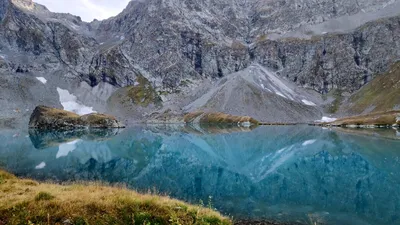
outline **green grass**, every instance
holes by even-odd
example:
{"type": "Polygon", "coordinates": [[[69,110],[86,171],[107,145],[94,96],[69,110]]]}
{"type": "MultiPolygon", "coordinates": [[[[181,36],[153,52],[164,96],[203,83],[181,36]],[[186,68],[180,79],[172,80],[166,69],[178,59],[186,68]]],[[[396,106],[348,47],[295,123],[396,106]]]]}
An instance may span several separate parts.
{"type": "Polygon", "coordinates": [[[45,192],[40,192],[36,195],[35,200],[38,201],[46,200],[50,200],[54,198],[56,198],[49,193],[45,192]]]}
{"type": "Polygon", "coordinates": [[[168,224],[172,224],[225,225],[232,224],[232,221],[222,216],[218,213],[210,209],[199,206],[190,205],[180,201],[161,196],[142,194],[123,188],[109,187],[98,184],[85,184],[63,185],[44,183],[39,183],[35,181],[23,179],[19,179],[12,175],[0,170],[0,220],[0,224],[118,224],[133,224],[138,225],[157,224],[161,225],[168,224]]]}
{"type": "Polygon", "coordinates": [[[380,112],[393,110],[395,106],[400,106],[400,62],[394,64],[391,68],[389,72],[379,75],[373,80],[362,88],[349,99],[350,104],[345,108],[350,112],[354,114],[360,114],[370,108],[373,110],[370,112],[380,112]]]}

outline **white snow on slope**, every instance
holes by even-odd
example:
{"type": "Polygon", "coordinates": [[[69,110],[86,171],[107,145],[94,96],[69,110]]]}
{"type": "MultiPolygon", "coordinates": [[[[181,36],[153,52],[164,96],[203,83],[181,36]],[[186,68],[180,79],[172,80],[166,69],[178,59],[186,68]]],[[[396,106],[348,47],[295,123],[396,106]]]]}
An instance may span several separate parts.
{"type": "Polygon", "coordinates": [[[302,101],[305,105],[312,106],[316,106],[316,104],[310,101],[303,99],[302,101]]]}
{"type": "Polygon", "coordinates": [[[58,151],[56,156],[57,160],[59,158],[68,156],[68,154],[76,149],[76,144],[81,141],[79,140],[75,140],[70,142],[62,144],[59,147],[59,151],[58,151]]]}
{"type": "Polygon", "coordinates": [[[324,117],[323,116],[321,120],[314,121],[317,122],[327,122],[327,123],[336,121],[338,119],[336,118],[324,117]]]}
{"type": "Polygon", "coordinates": [[[41,162],[40,164],[35,167],[35,169],[41,169],[45,168],[46,164],[45,162],[41,162]]]}
{"type": "Polygon", "coordinates": [[[295,92],[283,82],[281,80],[276,74],[270,71],[258,64],[251,65],[253,70],[257,70],[258,69],[263,72],[264,76],[260,78],[270,84],[268,85],[275,93],[276,94],[280,96],[294,101],[295,92]]]}
{"type": "Polygon", "coordinates": [[[44,84],[48,83],[47,82],[47,80],[43,77],[37,77],[35,78],[44,84]]]}
{"type": "Polygon", "coordinates": [[[302,146],[305,146],[313,144],[318,140],[313,139],[315,140],[308,140],[303,143],[302,146]]]}
{"type": "Polygon", "coordinates": [[[57,90],[59,94],[60,98],[60,102],[64,109],[65,110],[72,112],[73,112],[79,115],[83,115],[92,113],[96,113],[93,109],[93,107],[89,107],[82,104],[78,102],[77,97],[72,94],[70,94],[68,90],[64,90],[60,88],[57,87],[57,90]]]}

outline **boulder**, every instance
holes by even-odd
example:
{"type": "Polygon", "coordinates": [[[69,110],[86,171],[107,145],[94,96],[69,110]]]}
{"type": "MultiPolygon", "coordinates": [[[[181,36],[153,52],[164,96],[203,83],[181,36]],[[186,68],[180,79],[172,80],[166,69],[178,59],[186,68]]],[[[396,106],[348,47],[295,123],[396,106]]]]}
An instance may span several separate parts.
{"type": "Polygon", "coordinates": [[[45,106],[37,106],[30,117],[29,128],[44,130],[55,129],[63,129],[86,128],[121,128],[126,127],[118,121],[115,117],[109,115],[96,113],[80,116],[77,114],[67,111],[59,109],[49,107],[45,106]]]}

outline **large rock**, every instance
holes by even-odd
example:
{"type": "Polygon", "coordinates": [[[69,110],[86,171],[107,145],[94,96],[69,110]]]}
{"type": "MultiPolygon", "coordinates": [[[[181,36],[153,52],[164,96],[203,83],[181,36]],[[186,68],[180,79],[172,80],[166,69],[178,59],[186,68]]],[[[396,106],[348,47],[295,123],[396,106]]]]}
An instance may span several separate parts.
{"type": "Polygon", "coordinates": [[[109,115],[101,114],[96,114],[96,113],[80,116],[74,113],[63,110],[48,107],[44,106],[37,106],[33,112],[30,118],[29,127],[32,128],[44,130],[53,129],[61,129],[84,128],[122,128],[125,126],[119,122],[115,117],[109,115]]]}

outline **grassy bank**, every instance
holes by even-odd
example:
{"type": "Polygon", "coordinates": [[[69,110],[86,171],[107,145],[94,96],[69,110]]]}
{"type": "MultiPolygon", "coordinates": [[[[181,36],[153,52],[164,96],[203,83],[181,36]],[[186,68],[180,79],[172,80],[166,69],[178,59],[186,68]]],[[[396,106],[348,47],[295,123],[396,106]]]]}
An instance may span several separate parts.
{"type": "Polygon", "coordinates": [[[186,114],[184,117],[184,122],[187,123],[192,123],[197,120],[199,122],[197,123],[208,124],[237,124],[248,123],[252,125],[258,125],[259,121],[255,120],[255,119],[248,116],[236,116],[228,114],[218,112],[208,113],[203,112],[199,111],[201,112],[195,112],[186,114]]]}
{"type": "Polygon", "coordinates": [[[180,201],[169,199],[171,198],[151,195],[144,195],[122,188],[110,187],[102,186],[98,184],[82,185],[84,184],[66,185],[61,185],[45,183],[40,183],[32,180],[20,179],[6,172],[0,170],[0,224],[134,224],[139,225],[160,224],[231,224],[230,220],[211,210],[197,206],[189,205],[180,201]]]}
{"type": "Polygon", "coordinates": [[[321,125],[332,126],[370,126],[374,126],[378,127],[381,126],[385,126],[400,125],[400,111],[391,111],[387,112],[381,112],[368,114],[345,118],[342,118],[330,123],[324,123],[321,125]]]}

